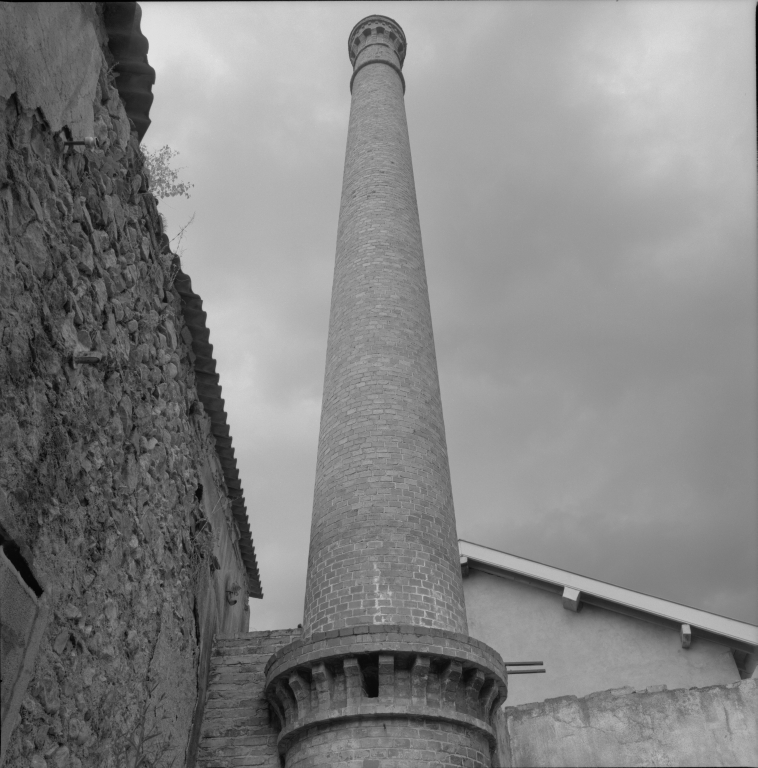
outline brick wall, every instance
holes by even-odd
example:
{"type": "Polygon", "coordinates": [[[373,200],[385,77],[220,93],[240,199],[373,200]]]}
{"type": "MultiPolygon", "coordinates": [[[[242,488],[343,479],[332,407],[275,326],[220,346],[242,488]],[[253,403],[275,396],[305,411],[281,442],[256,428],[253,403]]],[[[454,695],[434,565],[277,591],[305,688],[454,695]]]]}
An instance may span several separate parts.
{"type": "Polygon", "coordinates": [[[378,721],[341,723],[332,727],[314,728],[288,752],[287,768],[435,768],[441,766],[461,768],[478,768],[490,765],[490,748],[484,736],[478,738],[467,729],[451,724],[388,717],[378,721]]]}
{"type": "Polygon", "coordinates": [[[230,768],[234,766],[252,766],[264,768],[281,768],[277,747],[277,730],[272,723],[269,707],[264,695],[265,666],[270,657],[283,646],[300,636],[301,629],[286,629],[217,637],[213,650],[212,665],[198,759],[198,768],[230,768]]]}
{"type": "Polygon", "coordinates": [[[353,68],[351,106],[337,242],[307,580],[303,639],[281,650],[268,665],[266,690],[281,726],[280,743],[288,767],[403,768],[413,766],[488,766],[495,737],[489,722],[492,708],[506,685],[489,650],[471,648],[468,637],[439,383],[404,101],[404,33],[392,19],[373,15],[356,24],[347,43],[353,68]]]}
{"type": "Polygon", "coordinates": [[[371,623],[413,624],[467,632],[458,557],[455,523],[431,319],[401,79],[392,66],[370,62],[357,71],[354,81],[338,234],[305,607],[305,634],[371,623]]]}

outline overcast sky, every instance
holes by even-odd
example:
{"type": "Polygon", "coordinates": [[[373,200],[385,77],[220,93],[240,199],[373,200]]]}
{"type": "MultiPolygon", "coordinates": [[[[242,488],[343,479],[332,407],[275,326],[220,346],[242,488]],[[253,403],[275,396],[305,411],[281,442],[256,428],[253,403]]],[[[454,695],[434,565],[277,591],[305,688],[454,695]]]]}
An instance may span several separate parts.
{"type": "Polygon", "coordinates": [[[682,2],[571,2],[144,4],[142,29],[150,41],[149,60],[157,73],[147,146],[176,148],[182,177],[194,183],[191,200],[168,199],[159,204],[173,234],[195,213],[182,245],[183,264],[205,304],[266,597],[251,601],[252,630],[296,626],[302,615],[334,254],[350,102],[347,39],[353,25],[371,12],[392,16],[407,32],[406,103],[431,302],[459,537],[582,574],[758,624],[758,535],[756,475],[756,165],[754,3],[737,0],[682,2]]]}

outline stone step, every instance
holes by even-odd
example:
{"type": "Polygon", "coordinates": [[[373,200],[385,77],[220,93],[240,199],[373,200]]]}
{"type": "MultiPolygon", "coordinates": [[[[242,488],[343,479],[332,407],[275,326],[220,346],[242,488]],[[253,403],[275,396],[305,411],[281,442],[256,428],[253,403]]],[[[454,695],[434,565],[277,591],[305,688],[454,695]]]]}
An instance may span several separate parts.
{"type": "MultiPolygon", "coordinates": [[[[223,694],[229,697],[233,692],[244,696],[243,688],[248,688],[251,690],[259,688],[263,685],[263,676],[261,675],[254,677],[247,675],[241,680],[236,680],[230,675],[225,675],[211,681],[213,685],[213,690],[223,694]]],[[[250,695],[248,691],[247,695],[250,695]]]]}
{"type": "Polygon", "coordinates": [[[214,655],[226,655],[235,651],[246,652],[250,651],[264,655],[272,653],[282,645],[278,643],[269,643],[261,644],[250,641],[245,641],[230,643],[224,643],[216,641],[213,648],[214,655]]]}
{"type": "Polygon", "coordinates": [[[225,738],[228,736],[243,736],[247,734],[269,734],[269,721],[268,712],[261,716],[247,722],[236,723],[225,720],[218,720],[217,723],[210,721],[205,729],[203,727],[203,739],[216,739],[225,738]]]}
{"type": "Polygon", "coordinates": [[[220,709],[215,711],[210,711],[207,720],[203,725],[203,734],[212,729],[220,727],[228,728],[255,727],[261,723],[268,723],[270,718],[267,709],[262,708],[257,710],[231,708],[229,709],[220,709]]]}
{"type": "Polygon", "coordinates": [[[212,718],[215,711],[223,711],[230,715],[230,710],[237,710],[241,713],[251,714],[259,710],[267,709],[267,703],[263,698],[247,699],[226,698],[216,696],[206,702],[206,709],[212,718]]]}
{"type": "Polygon", "coordinates": [[[249,663],[264,666],[271,657],[274,651],[267,650],[262,652],[258,650],[252,652],[250,648],[237,647],[221,652],[215,648],[212,654],[212,658],[218,660],[218,663],[223,664],[228,663],[227,659],[231,658],[235,659],[241,657],[249,658],[249,663]]]}
{"type": "Polygon", "coordinates": [[[214,644],[197,764],[198,768],[281,768],[277,747],[277,729],[272,725],[269,706],[263,695],[265,680],[265,666],[273,653],[300,636],[300,630],[278,630],[271,632],[259,632],[217,637],[214,644]]]}
{"type": "Polygon", "coordinates": [[[243,745],[235,746],[231,745],[221,746],[216,746],[208,750],[217,758],[226,757],[244,757],[254,755],[261,755],[261,751],[265,756],[265,751],[270,749],[271,744],[267,743],[252,745],[243,745]]]}
{"type": "Polygon", "coordinates": [[[257,683],[254,681],[247,685],[239,686],[226,683],[221,683],[209,686],[209,690],[206,699],[207,702],[215,701],[221,699],[239,702],[238,706],[242,706],[254,703],[258,701],[265,701],[263,694],[263,686],[264,682],[262,677],[257,683]]]}
{"type": "Polygon", "coordinates": [[[302,629],[298,628],[289,628],[291,629],[268,630],[255,630],[244,633],[220,633],[216,636],[216,640],[222,642],[230,642],[241,639],[258,639],[262,641],[271,640],[280,640],[295,635],[302,635],[302,629]]]}
{"type": "Polygon", "coordinates": [[[197,763],[197,768],[280,768],[281,764],[277,755],[247,755],[249,756],[230,758],[219,758],[214,756],[210,756],[206,758],[199,756],[197,763]]]}
{"type": "Polygon", "coordinates": [[[217,755],[210,751],[206,754],[202,753],[198,755],[197,768],[235,768],[238,766],[244,766],[247,768],[257,768],[262,767],[269,768],[281,768],[281,764],[275,749],[274,753],[251,754],[233,757],[217,755]]]}
{"type": "Polygon", "coordinates": [[[265,716],[253,717],[211,718],[203,724],[202,739],[209,738],[213,738],[214,734],[224,731],[240,731],[244,729],[260,729],[265,730],[270,729],[270,721],[267,713],[265,716]]]}
{"type": "Polygon", "coordinates": [[[238,635],[233,637],[223,636],[216,636],[215,645],[220,648],[229,647],[233,647],[237,645],[251,644],[263,648],[276,646],[280,647],[287,644],[300,636],[300,630],[295,631],[285,631],[275,634],[262,632],[258,633],[255,632],[244,635],[238,635]]]}
{"type": "Polygon", "coordinates": [[[212,657],[215,661],[217,658],[221,665],[225,666],[248,665],[259,665],[265,668],[265,664],[271,656],[271,653],[265,655],[248,653],[242,653],[240,649],[235,649],[235,654],[226,654],[212,657]]]}
{"type": "Polygon", "coordinates": [[[278,648],[290,643],[295,638],[283,638],[284,642],[277,640],[274,641],[268,640],[261,642],[257,641],[253,638],[249,638],[244,640],[226,641],[217,639],[214,644],[215,650],[223,651],[227,649],[240,648],[257,648],[262,652],[267,649],[278,648]]]}
{"type": "Polygon", "coordinates": [[[267,657],[270,657],[278,646],[273,644],[269,646],[262,646],[249,643],[236,643],[233,645],[224,645],[214,644],[213,651],[213,657],[221,657],[231,655],[255,654],[267,657]]]}
{"type": "Polygon", "coordinates": [[[257,679],[262,683],[265,678],[264,668],[262,666],[244,665],[225,665],[217,664],[212,662],[211,667],[209,681],[212,682],[219,681],[223,678],[230,678],[239,676],[243,676],[250,680],[252,685],[257,683],[253,682],[257,679]]]}
{"type": "Polygon", "coordinates": [[[238,676],[243,676],[250,680],[251,684],[257,684],[256,680],[262,682],[265,678],[263,667],[254,667],[250,665],[218,665],[212,664],[209,679],[210,683],[217,682],[221,682],[226,679],[234,678],[238,676]]]}
{"type": "Polygon", "coordinates": [[[235,690],[239,690],[241,686],[253,686],[256,690],[264,684],[265,676],[261,673],[240,673],[239,676],[231,670],[224,670],[214,674],[210,678],[209,684],[220,689],[230,685],[235,686],[235,690]]]}
{"type": "Polygon", "coordinates": [[[221,749],[241,747],[245,746],[252,747],[263,745],[269,745],[276,742],[276,737],[273,737],[269,734],[259,732],[233,736],[206,737],[203,748],[213,752],[221,749]]]}

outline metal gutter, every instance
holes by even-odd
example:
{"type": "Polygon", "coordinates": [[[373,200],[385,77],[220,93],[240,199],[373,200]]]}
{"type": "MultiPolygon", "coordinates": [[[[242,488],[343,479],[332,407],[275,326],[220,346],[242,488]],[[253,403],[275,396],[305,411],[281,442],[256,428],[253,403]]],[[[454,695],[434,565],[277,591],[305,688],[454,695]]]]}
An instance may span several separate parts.
{"type": "Polygon", "coordinates": [[[207,315],[202,309],[202,300],[192,289],[190,278],[178,267],[178,259],[175,259],[176,276],[173,284],[179,294],[185,323],[191,335],[192,349],[191,358],[194,366],[198,396],[211,421],[211,431],[215,440],[217,456],[221,465],[231,504],[233,517],[241,535],[239,542],[240,553],[247,572],[250,597],[263,598],[263,592],[243,493],[228,424],[213,352],[213,347],[209,342],[209,330],[206,325],[207,315]]]}
{"type": "Polygon", "coordinates": [[[459,550],[462,558],[466,558],[468,567],[525,583],[560,595],[566,587],[581,591],[581,601],[649,622],[678,629],[684,624],[690,625],[694,636],[749,653],[754,653],[758,647],[758,626],[725,617],[624,588],[459,539],[459,550]]]}

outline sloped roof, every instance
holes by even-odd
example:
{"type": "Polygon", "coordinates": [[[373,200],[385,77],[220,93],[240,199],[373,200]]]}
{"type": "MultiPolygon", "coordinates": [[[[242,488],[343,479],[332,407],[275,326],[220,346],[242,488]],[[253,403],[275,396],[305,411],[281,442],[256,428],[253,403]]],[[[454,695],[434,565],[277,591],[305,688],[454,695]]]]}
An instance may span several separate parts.
{"type": "Polygon", "coordinates": [[[192,351],[195,357],[194,367],[198,396],[211,421],[211,430],[215,440],[217,453],[223,472],[231,503],[233,516],[241,535],[239,542],[240,553],[247,572],[250,597],[263,598],[256,556],[247,515],[247,511],[223,400],[212,346],[209,341],[209,330],[206,324],[207,315],[202,308],[202,299],[193,291],[190,278],[179,268],[177,258],[174,285],[181,298],[183,317],[192,337],[192,351]]]}
{"type": "Polygon", "coordinates": [[[566,587],[580,591],[582,602],[653,623],[677,629],[684,624],[690,625],[693,637],[699,637],[743,652],[754,653],[758,648],[758,626],[614,585],[460,539],[459,548],[462,564],[502,577],[528,584],[560,595],[566,587]]]}

